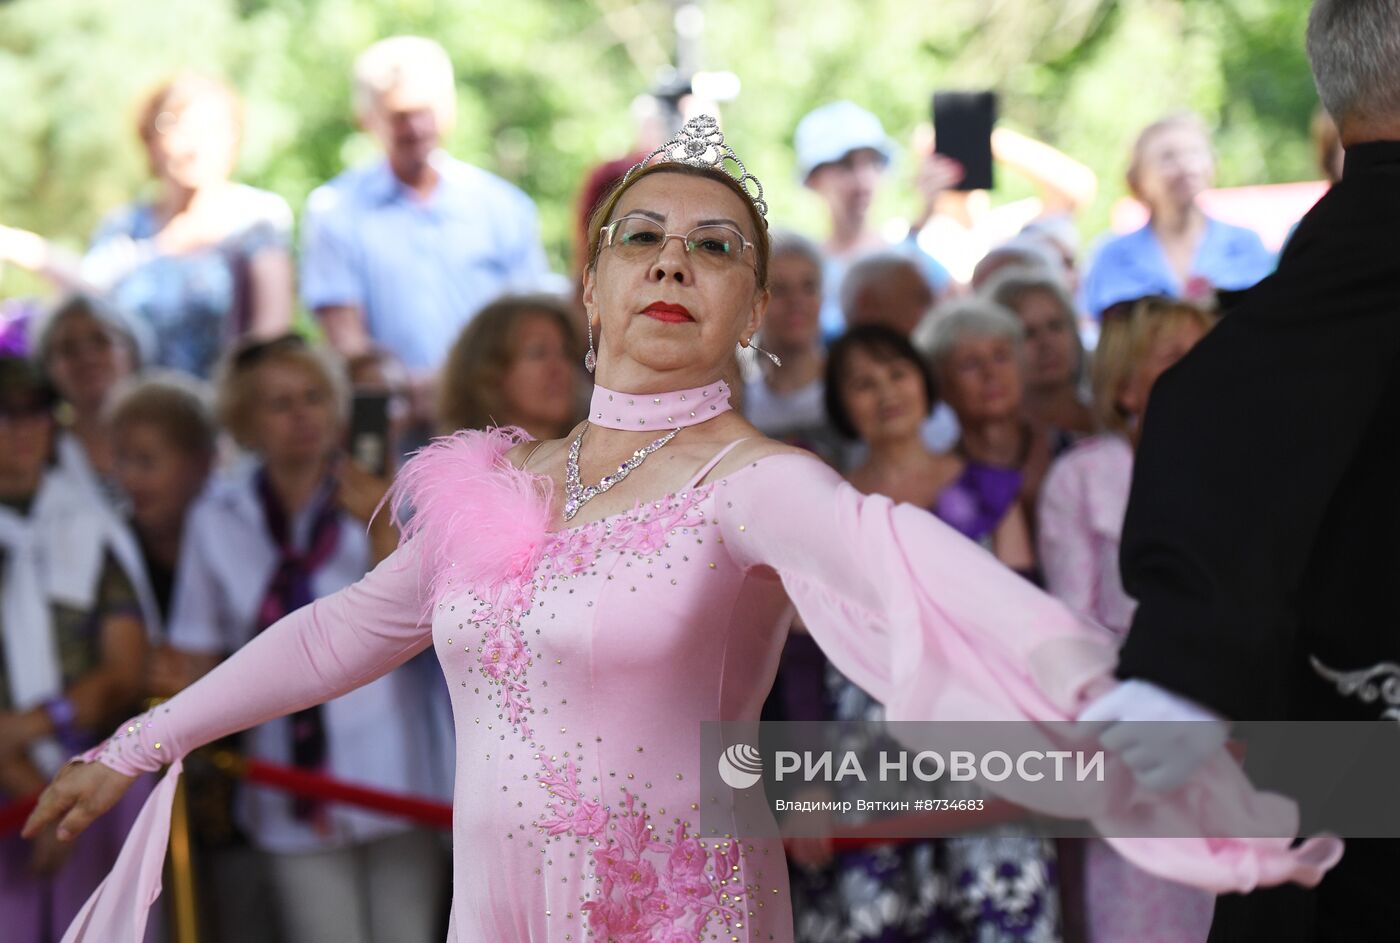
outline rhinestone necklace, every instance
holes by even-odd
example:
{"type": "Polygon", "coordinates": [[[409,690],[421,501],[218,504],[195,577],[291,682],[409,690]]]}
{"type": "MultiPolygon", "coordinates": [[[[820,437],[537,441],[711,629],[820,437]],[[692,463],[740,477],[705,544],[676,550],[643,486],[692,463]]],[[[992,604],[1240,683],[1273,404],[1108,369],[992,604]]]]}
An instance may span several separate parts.
{"type": "Polygon", "coordinates": [[[586,420],[578,434],[571,443],[566,461],[565,502],[563,514],[563,521],[570,521],[588,501],[624,480],[650,454],[665,445],[680,431],[680,426],[633,452],[631,457],[619,465],[616,471],[601,478],[597,484],[584,487],[581,482],[579,467],[579,454],[583,436],[589,426],[586,420]]]}

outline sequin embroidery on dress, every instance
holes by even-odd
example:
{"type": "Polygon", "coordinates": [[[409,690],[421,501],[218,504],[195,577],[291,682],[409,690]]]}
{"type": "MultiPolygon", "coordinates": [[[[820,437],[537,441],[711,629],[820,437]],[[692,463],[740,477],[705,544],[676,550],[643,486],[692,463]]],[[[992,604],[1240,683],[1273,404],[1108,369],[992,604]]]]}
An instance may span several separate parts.
{"type": "MultiPolygon", "coordinates": [[[[614,659],[594,664],[594,644],[605,644],[616,620],[629,606],[605,612],[599,594],[671,589],[703,572],[706,580],[727,580],[720,537],[705,512],[721,482],[692,486],[581,526],[548,531],[550,492],[547,480],[509,465],[504,453],[521,438],[508,429],[441,439],[409,480],[411,507],[432,509],[431,521],[454,520],[458,527],[415,529],[434,615],[434,634],[443,668],[458,697],[459,751],[469,750],[474,762],[459,767],[458,824],[487,842],[503,840],[502,853],[534,874],[550,925],[548,940],[638,943],[749,939],[756,912],[769,909],[758,895],[762,871],[750,868],[745,852],[771,854],[723,836],[700,837],[695,820],[676,815],[683,807],[698,815],[699,783],[672,757],[657,769],[671,743],[656,742],[656,757],[643,735],[625,746],[616,741],[618,712],[594,713],[588,702],[599,672],[624,679],[629,669],[614,659]]],[[[652,639],[694,641],[658,614],[652,639]]],[[[518,919],[496,915],[493,933],[501,933],[504,919],[534,940],[518,919]]]]}

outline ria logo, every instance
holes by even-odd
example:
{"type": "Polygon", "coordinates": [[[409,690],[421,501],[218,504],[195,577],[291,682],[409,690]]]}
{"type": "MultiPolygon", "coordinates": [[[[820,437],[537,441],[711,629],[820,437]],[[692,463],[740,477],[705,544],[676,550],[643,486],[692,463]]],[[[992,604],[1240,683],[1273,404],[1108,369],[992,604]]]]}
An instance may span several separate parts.
{"type": "Polygon", "coordinates": [[[718,762],[718,768],[721,779],[730,787],[736,789],[747,789],[758,782],[762,774],[762,760],[760,752],[751,745],[740,743],[728,747],[721,756],[718,762]]]}

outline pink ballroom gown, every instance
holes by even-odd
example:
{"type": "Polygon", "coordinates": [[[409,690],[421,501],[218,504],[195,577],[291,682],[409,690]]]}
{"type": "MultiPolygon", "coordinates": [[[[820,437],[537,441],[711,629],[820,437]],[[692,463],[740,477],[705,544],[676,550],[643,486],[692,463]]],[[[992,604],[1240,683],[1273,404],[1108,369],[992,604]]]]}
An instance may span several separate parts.
{"type": "MultiPolygon", "coordinates": [[[[716,480],[705,480],[599,521],[551,533],[546,480],[510,467],[502,455],[517,438],[500,430],[441,439],[405,469],[399,487],[415,511],[404,545],[363,580],[282,620],[181,695],[127,725],[89,756],[125,773],[156,768],[217,737],[338,695],[405,662],[432,643],[451,687],[457,735],[451,943],[602,943],[790,942],[792,931],[784,855],[779,842],[698,838],[700,791],[699,723],[708,720],[756,720],[773,677],[793,604],[835,665],[886,704],[891,719],[1071,719],[1089,693],[1111,684],[1113,642],[920,508],[861,495],[814,457],[770,455],[716,480]]],[[[1287,840],[1115,839],[1132,860],[1203,887],[1240,890],[1291,880],[1314,884],[1340,851],[1317,840],[1290,852],[1287,840]]],[[[165,776],[113,871],[64,939],[130,943],[158,893],[175,775],[165,776]]],[[[1195,822],[1215,800],[1277,813],[1283,800],[1254,792],[1223,751],[1187,791],[1154,802],[1153,815],[1195,822]]],[[[1133,812],[1124,804],[1094,819],[1107,828],[1131,827],[1133,812]]]]}

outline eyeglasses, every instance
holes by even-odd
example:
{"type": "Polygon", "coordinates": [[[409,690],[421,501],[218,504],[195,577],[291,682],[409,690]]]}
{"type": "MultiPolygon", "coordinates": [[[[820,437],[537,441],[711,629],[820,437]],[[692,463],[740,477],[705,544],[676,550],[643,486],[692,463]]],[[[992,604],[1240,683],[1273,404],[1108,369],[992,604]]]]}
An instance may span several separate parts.
{"type": "Polygon", "coordinates": [[[753,244],[734,228],[728,225],[714,224],[697,227],[684,234],[668,232],[654,220],[638,216],[624,216],[610,223],[601,230],[604,246],[614,249],[622,259],[629,261],[649,261],[659,256],[667,240],[674,238],[680,238],[688,256],[697,265],[716,270],[729,269],[741,261],[744,251],[754,249],[753,244]]]}

